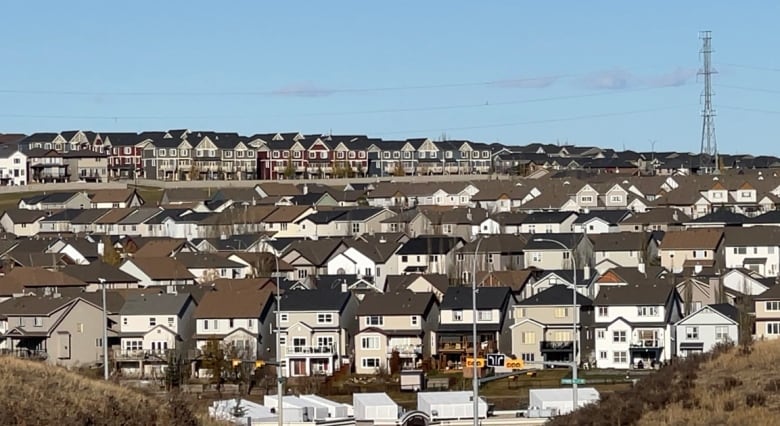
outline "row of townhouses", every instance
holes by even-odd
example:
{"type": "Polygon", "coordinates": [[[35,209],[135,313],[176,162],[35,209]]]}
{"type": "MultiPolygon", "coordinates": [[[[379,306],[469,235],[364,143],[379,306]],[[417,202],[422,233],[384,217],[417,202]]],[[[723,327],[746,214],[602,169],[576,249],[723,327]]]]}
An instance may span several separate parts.
{"type": "MultiPolygon", "coordinates": [[[[56,133],[0,134],[0,184],[23,185],[29,183],[77,181],[104,182],[113,179],[144,178],[158,180],[266,180],[335,177],[498,173],[523,176],[546,170],[587,170],[602,173],[632,175],[667,175],[696,173],[703,159],[690,153],[617,151],[595,147],[533,143],[525,146],[516,146],[460,140],[435,141],[431,139],[383,140],[361,135],[307,135],[300,133],[272,133],[247,136],[233,133],[181,129],[135,133],[68,131],[56,133]]],[[[780,160],[770,156],[720,155],[720,167],[724,170],[768,169],[780,167],[780,160]]]]}

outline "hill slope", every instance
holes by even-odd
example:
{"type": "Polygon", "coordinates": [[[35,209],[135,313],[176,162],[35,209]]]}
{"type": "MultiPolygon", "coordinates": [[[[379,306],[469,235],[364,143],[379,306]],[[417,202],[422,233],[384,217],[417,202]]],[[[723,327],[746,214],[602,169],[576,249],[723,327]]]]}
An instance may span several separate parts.
{"type": "Polygon", "coordinates": [[[166,425],[200,425],[200,421],[190,408],[189,404],[179,399],[167,400],[145,395],[134,390],[97,380],[92,380],[58,367],[7,357],[0,357],[0,410],[0,417],[3,425],[166,425]]]}
{"type": "Polygon", "coordinates": [[[780,424],[777,414],[780,404],[780,341],[764,341],[753,344],[751,353],[745,354],[738,348],[729,348],[712,355],[705,355],[680,361],[637,383],[632,389],[607,396],[597,404],[583,409],[574,414],[557,418],[549,424],[562,426],[581,425],[638,425],[642,426],[673,425],[773,425],[780,424]]]}

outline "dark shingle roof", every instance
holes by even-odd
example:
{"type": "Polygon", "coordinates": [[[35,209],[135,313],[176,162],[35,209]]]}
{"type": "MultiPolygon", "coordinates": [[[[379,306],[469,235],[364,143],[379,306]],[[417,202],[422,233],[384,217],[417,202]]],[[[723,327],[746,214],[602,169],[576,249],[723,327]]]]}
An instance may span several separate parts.
{"type": "MultiPolygon", "coordinates": [[[[540,305],[548,306],[571,305],[573,297],[571,289],[564,285],[554,285],[533,296],[519,302],[518,305],[540,305]]],[[[592,305],[592,300],[577,292],[577,305],[584,306],[592,305]]]]}
{"type": "Polygon", "coordinates": [[[320,288],[312,290],[294,290],[283,293],[281,303],[281,311],[341,311],[351,297],[351,292],[341,292],[340,288],[336,289],[326,288],[320,288]]]}
{"type": "Polygon", "coordinates": [[[358,308],[357,315],[361,316],[372,315],[424,315],[428,310],[431,305],[435,303],[435,299],[431,293],[415,293],[407,290],[403,290],[398,292],[381,294],[377,293],[370,293],[365,295],[358,308]]]}
{"type": "Polygon", "coordinates": [[[125,296],[125,302],[120,311],[120,315],[180,315],[191,301],[192,297],[187,293],[180,293],[174,294],[154,292],[150,294],[131,293],[125,296]]]}
{"type": "MultiPolygon", "coordinates": [[[[479,287],[476,301],[477,305],[477,309],[499,309],[503,308],[508,299],[512,296],[510,287],[479,287]]],[[[472,291],[471,287],[461,286],[457,287],[449,287],[445,293],[441,303],[441,309],[455,309],[472,310],[472,291]]]]}
{"type": "Polygon", "coordinates": [[[463,241],[461,238],[455,237],[429,236],[420,236],[407,241],[397,252],[398,255],[421,254],[444,254],[448,253],[460,243],[463,241]]]}

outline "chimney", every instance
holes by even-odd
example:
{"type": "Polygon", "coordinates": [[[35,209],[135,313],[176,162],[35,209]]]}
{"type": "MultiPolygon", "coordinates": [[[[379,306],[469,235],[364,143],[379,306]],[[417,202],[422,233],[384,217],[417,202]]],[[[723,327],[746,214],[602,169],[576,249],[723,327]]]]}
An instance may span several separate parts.
{"type": "Polygon", "coordinates": [[[342,280],[341,283],[341,291],[342,293],[346,293],[348,292],[348,288],[346,280],[342,280]]]}
{"type": "Polygon", "coordinates": [[[303,195],[307,195],[308,193],[308,184],[306,183],[304,183],[302,190],[303,195]]]}
{"type": "Polygon", "coordinates": [[[647,273],[646,272],[646,268],[644,263],[639,263],[637,266],[638,271],[643,274],[647,273]]]}
{"type": "Polygon", "coordinates": [[[223,233],[224,234],[220,234],[220,240],[227,240],[228,236],[227,235],[223,233]]]}
{"type": "Polygon", "coordinates": [[[591,276],[591,273],[589,265],[586,264],[583,268],[583,280],[589,280],[591,276]]]}
{"type": "Polygon", "coordinates": [[[105,249],[104,244],[102,241],[98,241],[97,246],[97,252],[98,256],[102,257],[104,255],[104,251],[105,249]]]}
{"type": "Polygon", "coordinates": [[[702,265],[700,264],[696,264],[694,267],[694,275],[697,275],[701,273],[702,271],[702,265]]]}

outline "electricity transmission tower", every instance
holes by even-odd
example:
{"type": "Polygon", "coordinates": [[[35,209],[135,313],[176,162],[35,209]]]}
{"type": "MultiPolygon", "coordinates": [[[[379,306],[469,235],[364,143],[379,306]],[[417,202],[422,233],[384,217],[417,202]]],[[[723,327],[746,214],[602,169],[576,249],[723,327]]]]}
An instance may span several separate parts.
{"type": "Polygon", "coordinates": [[[702,42],[702,47],[700,51],[703,64],[697,75],[702,75],[704,81],[702,119],[701,147],[700,152],[700,173],[710,173],[717,172],[719,168],[719,163],[717,146],[714,123],[715,112],[712,105],[712,75],[718,72],[712,68],[711,56],[712,52],[712,43],[711,31],[701,31],[699,36],[702,42]]]}

